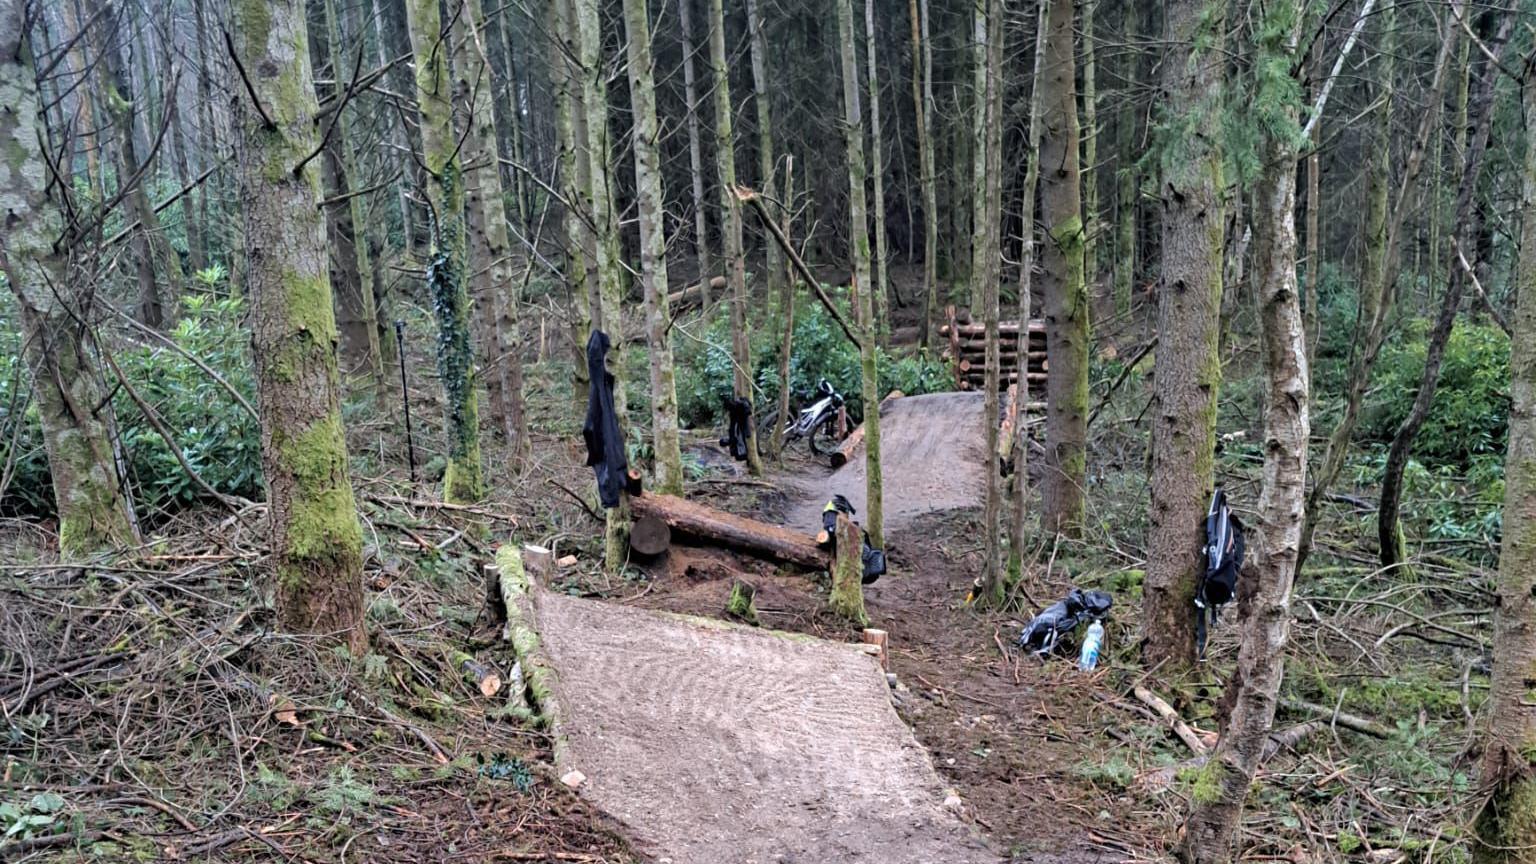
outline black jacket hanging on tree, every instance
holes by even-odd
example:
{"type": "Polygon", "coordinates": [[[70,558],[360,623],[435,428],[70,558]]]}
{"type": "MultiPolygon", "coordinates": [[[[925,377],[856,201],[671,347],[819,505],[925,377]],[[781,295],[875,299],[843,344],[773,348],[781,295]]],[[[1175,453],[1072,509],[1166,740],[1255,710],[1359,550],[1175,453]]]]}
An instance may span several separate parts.
{"type": "Polygon", "coordinates": [[[751,402],[745,399],[727,396],[724,401],[729,420],[727,437],[721,440],[720,445],[728,447],[732,456],[738,461],[746,461],[748,454],[748,438],[751,421],[751,402]]]}
{"type": "Polygon", "coordinates": [[[604,508],[616,508],[620,502],[620,496],[627,474],[627,461],[624,441],[620,430],[613,397],[614,376],[606,369],[605,358],[611,344],[608,335],[600,330],[593,330],[586,349],[590,383],[588,411],[582,434],[588,451],[587,465],[594,468],[601,503],[604,508]]]}

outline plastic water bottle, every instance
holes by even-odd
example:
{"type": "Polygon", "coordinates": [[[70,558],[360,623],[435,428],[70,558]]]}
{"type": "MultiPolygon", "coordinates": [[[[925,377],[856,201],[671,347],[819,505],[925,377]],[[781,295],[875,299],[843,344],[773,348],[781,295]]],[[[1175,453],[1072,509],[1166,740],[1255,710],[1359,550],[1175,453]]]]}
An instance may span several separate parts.
{"type": "Polygon", "coordinates": [[[1098,663],[1105,635],[1105,629],[1100,621],[1095,620],[1089,629],[1082,643],[1079,661],[1079,668],[1083,671],[1092,671],[1098,663]]]}

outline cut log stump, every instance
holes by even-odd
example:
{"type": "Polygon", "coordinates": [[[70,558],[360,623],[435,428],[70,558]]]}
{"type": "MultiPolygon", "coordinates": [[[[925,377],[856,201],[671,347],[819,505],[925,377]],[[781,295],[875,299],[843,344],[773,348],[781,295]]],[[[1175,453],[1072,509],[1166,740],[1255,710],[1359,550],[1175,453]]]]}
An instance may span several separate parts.
{"type": "Polygon", "coordinates": [[[669,549],[671,540],[671,528],[663,519],[653,515],[648,515],[635,521],[630,532],[630,549],[643,556],[652,557],[661,555],[669,549]]]}
{"type": "Polygon", "coordinates": [[[889,667],[888,654],[888,632],[881,629],[865,628],[862,634],[862,644],[876,647],[882,670],[888,671],[889,667]]]}
{"type": "Polygon", "coordinates": [[[834,613],[862,627],[868,622],[863,600],[862,587],[863,566],[862,557],[862,533],[857,524],[840,513],[837,520],[835,561],[832,570],[832,587],[828,605],[834,613]]]}
{"type": "MultiPolygon", "coordinates": [[[[849,462],[862,444],[865,436],[865,425],[861,423],[844,439],[838,450],[830,456],[832,467],[839,468],[849,462]]],[[[892,390],[880,403],[880,408],[882,412],[889,403],[904,396],[903,390],[892,390]]]]}
{"type": "Polygon", "coordinates": [[[493,697],[502,689],[503,679],[500,673],[493,667],[477,660],[469,654],[455,651],[452,658],[453,666],[460,671],[468,682],[474,685],[481,695],[487,698],[493,697]]]}

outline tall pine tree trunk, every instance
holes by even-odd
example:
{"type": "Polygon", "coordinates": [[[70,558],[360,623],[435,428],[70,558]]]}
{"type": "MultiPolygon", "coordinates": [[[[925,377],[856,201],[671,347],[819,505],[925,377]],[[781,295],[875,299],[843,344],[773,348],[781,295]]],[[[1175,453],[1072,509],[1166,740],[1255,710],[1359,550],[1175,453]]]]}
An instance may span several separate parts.
{"type": "Polygon", "coordinates": [[[1082,178],[1084,221],[1084,272],[1091,297],[1096,295],[1095,289],[1098,284],[1099,211],[1098,168],[1097,72],[1095,54],[1094,31],[1098,0],[1083,0],[1081,14],[1082,46],[1082,149],[1083,167],[1082,178]]]}
{"type": "Polygon", "coordinates": [[[551,72],[556,114],[557,159],[563,199],[561,237],[564,254],[564,270],[570,301],[573,390],[573,410],[579,413],[586,411],[590,384],[585,352],[592,325],[591,295],[586,240],[590,233],[584,221],[588,216],[587,196],[584,190],[589,169],[585,155],[584,126],[577,120],[580,113],[579,83],[573,66],[578,40],[568,0],[549,0],[549,32],[561,44],[552,49],[551,72]]]}
{"type": "Polygon", "coordinates": [[[649,20],[646,0],[624,0],[624,19],[628,45],[628,64],[631,101],[634,111],[633,141],[641,252],[641,278],[645,295],[647,345],[650,370],[653,443],[657,489],[664,494],[682,494],[684,480],[680,449],[678,411],[673,360],[669,339],[668,280],[665,231],[665,200],[660,158],[660,128],[657,117],[649,20]]]}
{"type": "MultiPolygon", "coordinates": [[[[1496,603],[1492,682],[1481,785],[1488,794],[1476,819],[1473,861],[1479,864],[1512,864],[1527,861],[1536,842],[1536,704],[1528,698],[1530,670],[1536,665],[1536,147],[1527,147],[1522,178],[1522,222],[1517,270],[1518,298],[1512,324],[1510,368],[1511,405],[1505,471],[1506,483],[1496,603]]],[[[1522,84],[1526,140],[1536,142],[1536,80],[1528,79],[1522,84]]]]}
{"type": "MultiPolygon", "coordinates": [[[[770,213],[777,215],[782,212],[775,202],[777,197],[775,175],[776,163],[772,122],[767,41],[759,0],[747,0],[746,4],[757,123],[759,184],[770,213]]],[[[786,277],[786,262],[778,245],[770,239],[765,239],[765,265],[767,270],[766,287],[770,297],[779,296],[786,277]]],[[[776,425],[782,429],[782,422],[776,425]]]]}
{"type": "Polygon", "coordinates": [[[700,103],[698,98],[694,60],[696,48],[692,23],[693,0],[677,0],[682,38],[684,85],[687,110],[687,125],[694,226],[694,242],[701,296],[701,308],[706,311],[711,307],[710,284],[714,272],[709,249],[702,149],[699,114],[700,103]]]}
{"type": "Polygon", "coordinates": [[[236,0],[232,9],[234,53],[245,70],[251,90],[238,100],[241,209],[245,217],[252,334],[261,414],[263,468],[268,490],[270,533],[279,622],[290,631],[325,635],[346,644],[355,658],[363,656],[367,642],[363,621],[362,532],[349,479],[347,452],[339,402],[338,339],[328,276],[324,217],[317,206],[320,199],[319,166],[312,161],[299,172],[294,169],[317,147],[316,104],[307,53],[302,0],[236,0]]]}
{"type": "Polygon", "coordinates": [[[1042,259],[1045,273],[1045,322],[1047,330],[1049,374],[1042,528],[1074,537],[1080,533],[1084,517],[1086,470],[1086,435],[1090,309],[1085,282],[1083,251],[1084,235],[1080,189],[1079,143],[1074,60],[1073,3],[1065,1],[1053,3],[1047,21],[1046,52],[1041,81],[1042,138],[1040,143],[1042,216],[1048,232],[1042,259]]]}
{"type": "Polygon", "coordinates": [[[875,239],[875,255],[873,263],[872,286],[877,338],[880,345],[888,344],[890,330],[888,257],[888,240],[886,230],[885,175],[879,87],[877,73],[877,36],[875,24],[875,0],[866,0],[865,13],[868,79],[867,83],[870,106],[870,130],[873,197],[873,227],[875,239]]]}
{"type": "Polygon", "coordinates": [[[880,452],[879,388],[876,364],[876,332],[871,291],[871,261],[865,189],[864,135],[859,95],[857,51],[851,0],[836,0],[836,10],[843,92],[845,144],[848,164],[850,236],[860,332],[861,372],[866,468],[866,510],[864,527],[875,548],[884,548],[883,500],[880,452]]]}
{"type": "Polygon", "coordinates": [[[413,49],[428,200],[433,214],[427,286],[437,324],[437,366],[444,393],[447,463],[443,481],[444,499],[452,504],[480,501],[485,492],[479,440],[478,408],[472,343],[465,224],[465,195],[460,143],[455,130],[447,53],[438,0],[406,0],[407,25],[413,49]]]}
{"type": "MultiPolygon", "coordinates": [[[[715,144],[724,240],[723,246],[728,286],[731,296],[731,322],[734,368],[734,396],[738,399],[753,403],[750,328],[743,242],[743,223],[740,203],[735,194],[736,179],[732,106],[729,85],[722,0],[709,0],[709,45],[714,95],[715,144]]],[[[747,461],[750,473],[759,477],[763,471],[756,438],[756,422],[747,428],[747,461]]]]}
{"type": "Polygon", "coordinates": [[[932,134],[933,99],[932,90],[931,45],[928,36],[928,0],[908,0],[912,39],[913,93],[924,233],[923,254],[922,318],[920,325],[920,338],[922,346],[932,350],[937,332],[938,301],[937,297],[938,215],[932,134]]]}
{"type": "MultiPolygon", "coordinates": [[[[1261,154],[1264,167],[1254,192],[1255,277],[1259,292],[1264,380],[1264,468],[1245,594],[1241,601],[1242,633],[1235,675],[1226,687],[1235,688],[1232,709],[1214,752],[1196,777],[1180,856],[1193,864],[1223,864],[1232,860],[1243,804],[1247,800],[1272,725],[1282,677],[1290,618],[1290,593],[1296,571],[1304,500],[1309,422],[1309,373],[1296,270],[1297,241],[1294,222],[1299,110],[1289,91],[1263,92],[1253,94],[1254,104],[1267,106],[1261,154]]],[[[1293,64],[1303,15],[1297,0],[1273,3],[1255,25],[1257,62],[1284,69],[1293,64]]]]}
{"type": "Polygon", "coordinates": [[[0,139],[11,145],[0,152],[0,198],[6,202],[6,229],[0,232],[0,270],[17,302],[26,362],[30,372],[59,519],[60,555],[68,562],[135,545],[137,540],[116,467],[105,413],[111,410],[92,360],[91,330],[80,322],[90,317],[87,310],[70,308],[70,301],[84,292],[73,291],[68,253],[55,245],[64,233],[64,216],[58,203],[48,197],[48,160],[43,151],[46,139],[31,48],[19,23],[24,20],[24,0],[0,0],[0,21],[14,22],[0,27],[0,101],[8,109],[0,112],[0,139]]]}
{"type": "MultiPolygon", "coordinates": [[[[974,78],[977,88],[977,103],[975,148],[977,155],[973,187],[976,236],[973,241],[973,296],[980,296],[985,331],[984,436],[988,465],[982,529],[984,555],[982,600],[992,604],[1000,603],[1005,590],[1001,564],[1000,527],[1002,500],[998,448],[1000,414],[999,283],[992,274],[1000,259],[1001,179],[996,172],[1001,160],[1001,70],[1002,8],[998,0],[974,0],[973,12],[974,42],[973,49],[974,78]]],[[[1027,379],[1021,378],[1020,384],[1027,387],[1027,379]]],[[[1021,344],[1027,341],[1027,334],[1021,337],[1021,344]]]]}
{"type": "Polygon", "coordinates": [[[1183,114],[1170,122],[1168,140],[1160,141],[1162,222],[1162,283],[1159,293],[1152,421],[1151,527],[1143,603],[1143,661],[1149,668],[1162,664],[1181,669],[1195,661],[1195,631],[1192,613],[1200,567],[1200,520],[1212,491],[1216,412],[1222,373],[1218,345],[1222,291],[1225,212],[1221,148],[1225,27],[1224,4],[1218,0],[1178,0],[1167,7],[1166,22],[1169,56],[1163,63],[1162,103],[1183,114]]]}
{"type": "Polygon", "coordinates": [[[512,275],[511,253],[497,133],[497,108],[493,98],[488,49],[488,30],[481,0],[463,0],[463,7],[451,25],[455,79],[455,103],[462,115],[469,264],[482,330],[482,368],[488,380],[494,420],[500,425],[516,465],[528,447],[522,388],[522,368],[518,289],[512,275]]]}

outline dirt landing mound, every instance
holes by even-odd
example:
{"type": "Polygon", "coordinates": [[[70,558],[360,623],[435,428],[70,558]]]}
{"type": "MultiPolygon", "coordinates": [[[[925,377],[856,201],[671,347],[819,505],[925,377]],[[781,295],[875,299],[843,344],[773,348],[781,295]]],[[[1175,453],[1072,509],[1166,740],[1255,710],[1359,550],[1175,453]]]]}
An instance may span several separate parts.
{"type": "Polygon", "coordinates": [[[579,793],[626,824],[652,853],[677,864],[893,862],[967,864],[999,861],[940,804],[941,784],[926,753],[892,709],[885,681],[873,659],[845,645],[758,631],[540,592],[536,600],[539,629],[557,676],[556,689],[563,715],[557,732],[568,741],[568,764],[587,775],[579,793]]]}
{"type": "MultiPolygon", "coordinates": [[[[888,530],[906,526],[914,518],[932,512],[980,506],[985,493],[984,394],[958,392],[906,397],[890,401],[881,416],[881,452],[884,487],[885,524],[888,530]]],[[[820,529],[820,512],[834,493],[846,496],[862,516],[866,510],[866,476],[862,446],[845,466],[820,478],[796,480],[805,497],[788,512],[787,525],[812,532],[820,529]]]]}

